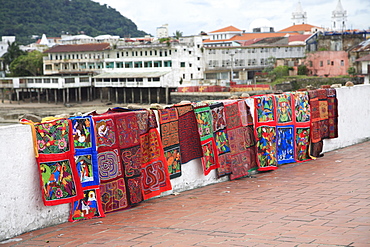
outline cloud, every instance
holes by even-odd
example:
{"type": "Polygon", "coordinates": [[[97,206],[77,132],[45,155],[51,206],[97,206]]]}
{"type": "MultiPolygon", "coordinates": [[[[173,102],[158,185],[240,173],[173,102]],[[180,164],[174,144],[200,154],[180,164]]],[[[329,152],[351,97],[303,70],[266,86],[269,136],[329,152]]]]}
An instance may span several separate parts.
{"type": "MultiPolygon", "coordinates": [[[[240,29],[249,30],[249,26],[253,20],[260,18],[264,18],[271,21],[276,31],[283,29],[292,25],[291,15],[296,8],[298,0],[265,0],[261,1],[243,0],[184,0],[180,1],[166,0],[158,0],[154,1],[144,0],[129,1],[115,0],[93,0],[102,4],[106,4],[117,10],[124,16],[130,19],[137,25],[139,29],[154,35],[156,34],[156,28],[164,24],[169,24],[169,33],[172,34],[177,30],[181,31],[185,35],[189,35],[198,34],[202,31],[208,32],[232,25],[240,29]]],[[[308,20],[309,24],[325,27],[330,27],[332,11],[337,7],[338,0],[300,0],[303,10],[307,12],[308,20]]],[[[370,24],[370,1],[356,0],[341,0],[342,6],[347,12],[348,27],[363,29],[368,28],[370,24]]]]}

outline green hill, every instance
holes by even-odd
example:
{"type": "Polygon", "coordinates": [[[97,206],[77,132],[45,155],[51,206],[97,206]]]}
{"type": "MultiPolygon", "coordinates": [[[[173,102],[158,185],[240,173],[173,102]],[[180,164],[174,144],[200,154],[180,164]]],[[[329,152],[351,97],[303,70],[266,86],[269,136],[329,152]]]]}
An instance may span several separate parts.
{"type": "Polygon", "coordinates": [[[136,24],[129,19],[123,16],[116,10],[106,5],[101,5],[90,0],[0,0],[0,36],[15,35],[18,43],[23,44],[27,44],[35,41],[31,39],[32,35],[40,36],[45,33],[49,37],[60,37],[62,33],[76,34],[83,33],[90,36],[96,36],[104,34],[117,35],[121,37],[139,37],[146,34],[144,31],[138,30],[136,24]]]}

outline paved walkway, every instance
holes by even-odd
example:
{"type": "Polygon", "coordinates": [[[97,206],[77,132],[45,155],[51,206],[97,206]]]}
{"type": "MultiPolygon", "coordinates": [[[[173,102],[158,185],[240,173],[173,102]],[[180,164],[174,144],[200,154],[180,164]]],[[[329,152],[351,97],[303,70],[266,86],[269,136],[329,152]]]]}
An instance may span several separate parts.
{"type": "Polygon", "coordinates": [[[212,185],[197,189],[144,202],[132,209],[109,214],[106,218],[96,219],[74,223],[66,223],[20,235],[21,241],[9,243],[1,246],[149,246],[295,246],[303,247],[325,246],[370,246],[370,141],[325,154],[325,156],[314,161],[285,165],[276,171],[257,174],[256,176],[212,185]]]}

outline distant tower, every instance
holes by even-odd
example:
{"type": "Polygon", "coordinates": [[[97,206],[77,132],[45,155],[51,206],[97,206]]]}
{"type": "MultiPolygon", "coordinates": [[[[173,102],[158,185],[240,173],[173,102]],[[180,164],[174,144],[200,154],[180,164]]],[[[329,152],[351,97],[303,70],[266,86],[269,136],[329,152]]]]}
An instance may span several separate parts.
{"type": "Polygon", "coordinates": [[[338,0],[338,3],[335,10],[333,11],[332,12],[332,30],[335,31],[342,31],[346,29],[347,13],[343,8],[340,0],[338,0]]]}
{"type": "Polygon", "coordinates": [[[168,34],[168,24],[165,24],[160,27],[157,27],[157,38],[165,38],[169,37],[168,34]]]}
{"type": "Polygon", "coordinates": [[[303,24],[307,23],[307,16],[306,12],[304,12],[302,8],[301,3],[299,0],[298,3],[294,12],[292,12],[292,17],[293,25],[299,24],[303,24]]]}

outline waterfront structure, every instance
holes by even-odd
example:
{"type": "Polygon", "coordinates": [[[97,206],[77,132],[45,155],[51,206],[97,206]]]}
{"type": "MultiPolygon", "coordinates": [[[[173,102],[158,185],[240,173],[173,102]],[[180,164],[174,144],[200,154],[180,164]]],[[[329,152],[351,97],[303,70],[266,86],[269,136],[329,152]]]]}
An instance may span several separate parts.
{"type": "Polygon", "coordinates": [[[134,102],[134,98],[136,94],[140,94],[141,102],[143,97],[151,101],[153,89],[157,89],[156,92],[157,102],[164,90],[167,96],[168,91],[176,88],[180,85],[190,85],[195,84],[203,78],[203,69],[202,36],[192,36],[190,37],[182,37],[177,41],[170,41],[163,43],[156,42],[138,43],[133,42],[114,45],[107,43],[98,43],[75,45],[63,45],[57,46],[45,51],[44,66],[44,75],[89,75],[93,77],[93,85],[98,88],[104,88],[108,87],[113,88],[117,100],[119,98],[119,94],[123,94],[123,98],[127,97],[126,92],[126,88],[130,88],[131,102],[134,102]],[[118,88],[121,88],[123,92],[118,92],[118,88]]]}

